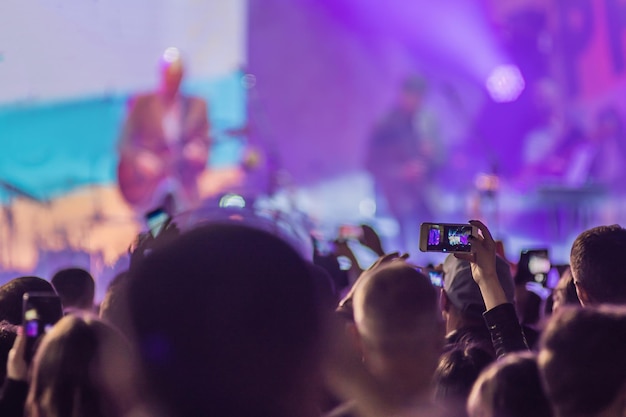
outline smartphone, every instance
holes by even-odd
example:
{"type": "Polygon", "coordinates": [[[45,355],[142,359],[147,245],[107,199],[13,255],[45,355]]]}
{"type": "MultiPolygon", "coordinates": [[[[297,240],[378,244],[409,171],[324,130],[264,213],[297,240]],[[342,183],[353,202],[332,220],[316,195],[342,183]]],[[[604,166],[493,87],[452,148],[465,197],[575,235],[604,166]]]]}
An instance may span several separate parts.
{"type": "Polygon", "coordinates": [[[169,214],[162,208],[158,208],[147,213],[146,212],[145,218],[151,234],[153,238],[156,238],[165,228],[171,219],[169,214]]]}
{"type": "Polygon", "coordinates": [[[443,287],[443,272],[432,269],[425,269],[424,272],[427,272],[431,282],[434,286],[439,288],[443,287]]]}
{"type": "Polygon", "coordinates": [[[525,262],[527,267],[535,282],[545,285],[547,280],[548,274],[552,267],[549,256],[549,250],[541,248],[543,249],[528,249],[522,250],[520,257],[520,261],[525,262]]]}
{"type": "Polygon", "coordinates": [[[60,299],[57,294],[50,292],[30,292],[23,295],[23,301],[22,318],[24,335],[26,338],[26,346],[24,356],[26,362],[30,363],[35,353],[38,344],[41,339],[63,315],[63,311],[60,299]]]}
{"type": "Polygon", "coordinates": [[[423,252],[444,252],[448,253],[467,252],[471,252],[471,241],[468,236],[477,236],[479,230],[474,226],[467,224],[435,223],[422,223],[420,227],[420,250],[423,252]]]}
{"type": "Polygon", "coordinates": [[[357,241],[363,239],[363,228],[358,225],[341,225],[338,230],[338,240],[355,240],[357,241]]]}

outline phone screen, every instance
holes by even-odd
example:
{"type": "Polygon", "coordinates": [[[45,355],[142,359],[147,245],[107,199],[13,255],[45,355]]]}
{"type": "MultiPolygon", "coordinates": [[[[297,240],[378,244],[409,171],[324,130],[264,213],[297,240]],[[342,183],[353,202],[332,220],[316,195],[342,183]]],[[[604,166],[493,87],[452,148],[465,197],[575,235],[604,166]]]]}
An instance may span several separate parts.
{"type": "Polygon", "coordinates": [[[471,236],[474,228],[468,224],[445,224],[424,223],[421,228],[420,249],[423,251],[448,252],[471,252],[471,241],[469,237],[471,236]]]}
{"type": "Polygon", "coordinates": [[[524,250],[520,259],[526,258],[528,263],[528,270],[533,277],[534,281],[543,285],[545,285],[548,273],[549,273],[552,267],[549,257],[549,253],[547,249],[536,249],[532,250],[524,250]]]}
{"type": "Polygon", "coordinates": [[[171,217],[161,208],[159,208],[147,213],[145,217],[151,234],[154,239],[160,234],[167,224],[171,217]]]}
{"type": "Polygon", "coordinates": [[[54,293],[38,293],[26,293],[23,297],[23,319],[24,335],[26,339],[25,360],[29,363],[32,359],[35,353],[39,341],[53,326],[63,315],[62,305],[59,297],[54,293]]]}
{"type": "Polygon", "coordinates": [[[431,282],[435,287],[443,287],[443,272],[439,271],[432,270],[428,270],[428,274],[431,282]]]}

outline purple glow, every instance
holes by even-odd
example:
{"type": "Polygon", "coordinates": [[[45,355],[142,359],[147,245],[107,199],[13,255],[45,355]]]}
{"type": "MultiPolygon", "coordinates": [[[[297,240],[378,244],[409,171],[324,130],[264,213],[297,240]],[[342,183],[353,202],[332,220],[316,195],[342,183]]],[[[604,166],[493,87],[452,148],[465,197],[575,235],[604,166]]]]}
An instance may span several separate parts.
{"type": "Polygon", "coordinates": [[[493,69],[493,70],[487,79],[485,85],[492,99],[497,102],[508,102],[515,101],[521,94],[525,87],[525,82],[521,73],[518,67],[514,65],[500,65],[493,69]]]}

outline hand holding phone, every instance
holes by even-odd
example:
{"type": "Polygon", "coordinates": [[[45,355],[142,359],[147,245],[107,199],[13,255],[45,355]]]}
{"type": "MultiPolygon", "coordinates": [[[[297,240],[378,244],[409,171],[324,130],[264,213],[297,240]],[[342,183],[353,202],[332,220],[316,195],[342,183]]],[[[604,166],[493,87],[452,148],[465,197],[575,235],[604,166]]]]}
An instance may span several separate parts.
{"type": "Polygon", "coordinates": [[[38,344],[41,339],[56,322],[61,319],[63,315],[63,311],[60,299],[57,294],[50,292],[30,292],[23,295],[23,336],[26,340],[25,341],[24,358],[27,364],[32,361],[38,344]]]}

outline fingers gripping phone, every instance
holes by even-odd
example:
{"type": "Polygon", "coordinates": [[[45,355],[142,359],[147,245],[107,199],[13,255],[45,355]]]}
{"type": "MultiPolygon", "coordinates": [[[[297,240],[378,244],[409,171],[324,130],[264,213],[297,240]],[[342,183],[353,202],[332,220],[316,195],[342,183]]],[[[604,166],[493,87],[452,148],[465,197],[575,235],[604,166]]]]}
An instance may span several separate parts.
{"type": "Polygon", "coordinates": [[[27,363],[31,362],[40,340],[48,331],[63,315],[63,311],[60,299],[55,293],[49,292],[31,292],[23,294],[23,304],[22,313],[23,329],[26,340],[26,346],[24,358],[27,363]]]}
{"type": "Polygon", "coordinates": [[[471,241],[470,236],[478,236],[478,231],[477,227],[467,224],[439,223],[422,223],[420,227],[420,250],[423,252],[435,252],[456,253],[471,252],[471,241]]]}

